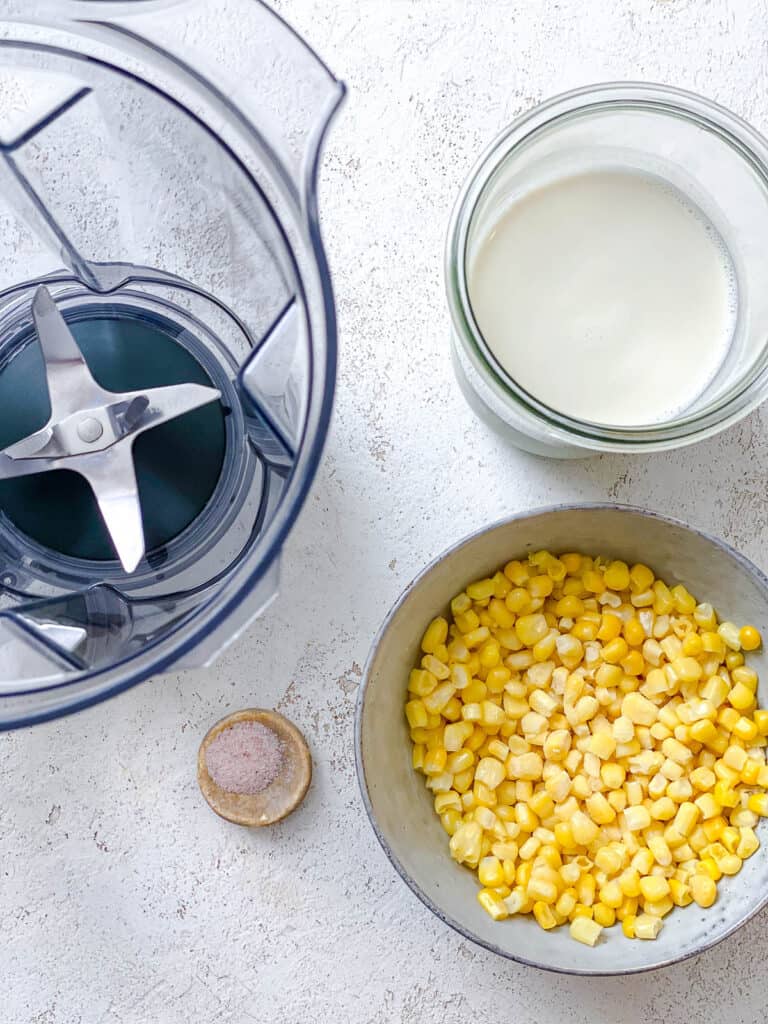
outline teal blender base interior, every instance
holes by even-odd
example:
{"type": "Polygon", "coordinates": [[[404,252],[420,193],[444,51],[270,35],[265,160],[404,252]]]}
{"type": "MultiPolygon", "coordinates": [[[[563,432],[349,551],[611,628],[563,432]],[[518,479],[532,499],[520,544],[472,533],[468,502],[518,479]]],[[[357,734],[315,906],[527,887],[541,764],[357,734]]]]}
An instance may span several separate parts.
{"type": "MultiPolygon", "coordinates": [[[[200,514],[212,495],[220,475],[225,453],[225,410],[220,403],[212,403],[140,435],[133,446],[148,556],[184,530],[200,514]]],[[[211,386],[211,379],[194,356],[178,340],[183,329],[164,318],[123,306],[85,306],[66,310],[65,318],[95,378],[105,389],[122,391],[191,382],[211,386]]],[[[0,481],[0,509],[19,530],[43,546],[71,557],[105,561],[116,557],[88,483],[77,473],[62,470],[0,481]]],[[[50,413],[41,352],[32,327],[11,345],[17,351],[0,372],[0,450],[45,425],[50,413]]]]}

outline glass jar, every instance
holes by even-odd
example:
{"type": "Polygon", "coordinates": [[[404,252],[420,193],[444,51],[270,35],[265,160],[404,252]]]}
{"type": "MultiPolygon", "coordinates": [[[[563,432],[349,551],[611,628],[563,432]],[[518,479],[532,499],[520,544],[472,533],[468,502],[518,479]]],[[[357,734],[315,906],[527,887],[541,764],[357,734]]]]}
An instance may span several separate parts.
{"type": "Polygon", "coordinates": [[[446,284],[452,323],[452,355],[460,387],[476,412],[525,450],[555,457],[582,457],[601,451],[648,452],[681,447],[709,437],[742,419],[764,400],[768,378],[768,142],[749,125],[725,109],[694,94],[664,86],[635,83],[611,83],[579,89],[554,98],[521,116],[492,143],[476,164],[460,194],[451,219],[446,248],[446,284]],[[608,167],[660,177],[693,202],[717,229],[730,253],[736,278],[737,312],[731,347],[713,380],[691,406],[666,421],[630,427],[618,427],[577,419],[548,406],[518,384],[502,367],[478,329],[467,287],[467,270],[488,230],[512,197],[565,175],[608,167]]]}

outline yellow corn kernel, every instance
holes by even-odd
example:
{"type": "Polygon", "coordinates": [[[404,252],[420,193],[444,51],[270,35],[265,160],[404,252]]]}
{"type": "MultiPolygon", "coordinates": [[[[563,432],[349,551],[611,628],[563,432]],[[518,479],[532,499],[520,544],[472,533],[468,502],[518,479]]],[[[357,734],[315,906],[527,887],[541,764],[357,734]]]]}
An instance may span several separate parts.
{"type": "Polygon", "coordinates": [[[596,839],[599,834],[599,828],[592,819],[582,812],[578,810],[571,818],[570,823],[574,840],[579,845],[587,846],[596,839]]]}
{"type": "Polygon", "coordinates": [[[599,902],[614,910],[620,906],[624,899],[624,895],[617,880],[607,881],[600,889],[599,894],[599,902]]]}
{"type": "Polygon", "coordinates": [[[454,754],[462,749],[466,740],[471,736],[474,731],[474,727],[471,722],[454,722],[445,726],[445,730],[442,735],[442,744],[447,752],[454,754]]]}
{"type": "Polygon", "coordinates": [[[690,727],[690,735],[693,740],[702,743],[707,744],[717,736],[717,728],[711,720],[705,719],[694,722],[690,727]]]}
{"type": "Polygon", "coordinates": [[[587,695],[579,698],[574,706],[573,713],[577,724],[583,724],[595,717],[599,710],[599,704],[595,698],[587,695]]]}
{"type": "MultiPolygon", "coordinates": [[[[627,657],[629,650],[627,643],[622,637],[618,636],[611,640],[603,647],[602,656],[604,661],[609,664],[617,664],[627,657]]],[[[620,626],[622,620],[618,620],[620,626]]]]}
{"type": "Polygon", "coordinates": [[[672,854],[668,845],[662,836],[650,836],[647,840],[649,848],[658,864],[664,867],[669,866],[672,862],[672,854]]]}
{"type": "Polygon", "coordinates": [[[586,751],[594,754],[602,760],[607,760],[612,756],[616,748],[616,741],[610,732],[600,732],[594,734],[588,738],[586,746],[586,751]]]}
{"type": "Polygon", "coordinates": [[[493,597],[495,590],[495,584],[492,579],[487,578],[469,584],[466,588],[466,592],[472,601],[479,602],[486,601],[493,597]]]}
{"type": "Polygon", "coordinates": [[[693,788],[689,780],[681,777],[680,779],[672,780],[667,787],[666,793],[674,802],[681,803],[691,801],[693,794],[693,788]]]}
{"type": "Polygon", "coordinates": [[[471,788],[474,776],[474,772],[472,768],[470,768],[453,776],[453,788],[458,792],[462,794],[466,792],[471,788]]]}
{"type": "Polygon", "coordinates": [[[529,898],[537,902],[543,902],[547,904],[555,904],[559,894],[558,886],[548,878],[541,875],[538,871],[534,871],[531,876],[526,889],[529,898]]]}
{"type": "Polygon", "coordinates": [[[449,845],[451,856],[460,863],[465,863],[471,866],[476,866],[480,859],[482,839],[482,828],[477,822],[471,821],[461,826],[451,838],[449,845]]]}
{"type": "Polygon", "coordinates": [[[572,737],[570,731],[566,729],[557,729],[549,732],[544,742],[543,751],[545,758],[550,761],[561,761],[567,754],[571,746],[572,737]]]}
{"type": "Polygon", "coordinates": [[[509,916],[509,911],[502,897],[491,888],[479,890],[477,897],[478,901],[485,911],[496,921],[503,920],[509,916]]]}
{"type": "Polygon", "coordinates": [[[516,756],[511,754],[506,763],[506,771],[508,778],[516,780],[528,780],[533,781],[542,778],[543,762],[540,754],[532,751],[516,756]]]}
{"type": "Polygon", "coordinates": [[[626,657],[622,659],[620,663],[625,673],[629,676],[636,677],[641,675],[645,670],[645,661],[639,650],[631,650],[626,657]]]}
{"type": "Polygon", "coordinates": [[[626,770],[623,766],[613,762],[604,762],[601,766],[600,770],[601,778],[604,784],[608,789],[615,790],[622,786],[626,777],[626,770]]]}
{"type": "Polygon", "coordinates": [[[640,878],[639,886],[642,897],[649,902],[657,902],[670,894],[670,887],[667,879],[662,876],[649,875],[640,878]]]}
{"type": "MultiPolygon", "coordinates": [[[[652,819],[656,821],[669,821],[674,818],[677,812],[677,807],[674,801],[668,796],[662,796],[656,800],[651,804],[649,809],[652,819]]],[[[666,790],[666,779],[664,779],[664,787],[666,790]]]]}
{"type": "Polygon", "coordinates": [[[548,903],[541,901],[535,901],[532,909],[533,915],[540,927],[546,930],[550,930],[556,926],[558,922],[552,908],[548,903]]]}
{"type": "Polygon", "coordinates": [[[642,803],[644,796],[643,788],[640,782],[635,780],[626,783],[624,788],[629,806],[633,807],[642,803]]]}
{"type": "Polygon", "coordinates": [[[456,809],[450,808],[440,815],[441,824],[448,835],[453,836],[460,826],[462,822],[462,815],[460,811],[456,809]]]}
{"type": "Polygon", "coordinates": [[[600,594],[604,592],[606,587],[602,574],[592,569],[587,569],[582,576],[582,583],[585,590],[592,594],[600,594]]]}
{"type": "Polygon", "coordinates": [[[408,723],[411,728],[426,728],[428,720],[428,712],[422,700],[415,699],[406,703],[405,708],[405,712],[408,723]]]}
{"type": "Polygon", "coordinates": [[[574,595],[568,595],[559,599],[555,607],[555,614],[561,618],[569,618],[576,621],[584,612],[585,608],[582,600],[578,597],[574,595]]]}
{"type": "Polygon", "coordinates": [[[487,746],[487,756],[495,758],[504,764],[509,755],[510,751],[509,747],[499,739],[495,738],[488,741],[487,746]]]}
{"type": "Polygon", "coordinates": [[[529,801],[529,806],[539,818],[547,818],[553,813],[555,805],[553,800],[546,791],[540,791],[534,794],[529,801]]]}
{"type": "Polygon", "coordinates": [[[692,831],[700,815],[700,809],[695,803],[688,801],[681,803],[673,823],[675,829],[683,836],[687,837],[692,831]]]}
{"type": "Polygon", "coordinates": [[[701,666],[695,658],[691,657],[680,657],[675,659],[671,662],[671,666],[679,679],[684,682],[696,682],[701,678],[702,672],[701,666]]]}
{"type": "Polygon", "coordinates": [[[443,681],[449,678],[451,671],[448,666],[434,655],[430,654],[426,654],[422,659],[421,664],[424,669],[431,672],[438,680],[443,681]]]}
{"type": "Polygon", "coordinates": [[[494,789],[506,778],[506,773],[505,766],[500,761],[493,757],[482,757],[478,763],[475,774],[475,781],[481,783],[490,789],[494,789]]]}
{"type": "Polygon", "coordinates": [[[424,758],[422,771],[427,775],[432,776],[442,775],[445,769],[447,760],[447,752],[442,746],[427,750],[424,758]]]}
{"type": "Polygon", "coordinates": [[[728,853],[718,861],[718,866],[724,875],[731,876],[736,874],[740,871],[742,864],[741,858],[735,853],[728,853]]]}
{"type": "Polygon", "coordinates": [[[521,642],[526,646],[531,647],[543,638],[548,632],[549,626],[544,615],[540,613],[525,615],[521,615],[515,623],[515,630],[521,642]]]}
{"type": "Polygon", "coordinates": [[[555,907],[555,912],[560,916],[564,918],[568,918],[576,907],[577,903],[575,890],[569,889],[562,892],[558,898],[555,907]]]}
{"type": "Polygon", "coordinates": [[[725,765],[737,773],[741,772],[747,760],[747,754],[743,747],[732,745],[727,748],[721,759],[725,765]]]}
{"type": "Polygon", "coordinates": [[[726,699],[729,693],[730,689],[728,682],[721,676],[717,675],[712,675],[699,691],[702,698],[712,702],[716,706],[720,706],[726,699]]]}
{"type": "Polygon", "coordinates": [[[597,634],[597,638],[606,644],[621,636],[623,624],[622,619],[611,611],[606,611],[602,613],[600,625],[597,634]]]}
{"type": "Polygon", "coordinates": [[[630,574],[629,567],[623,561],[612,561],[606,568],[604,572],[604,581],[606,586],[612,590],[621,591],[628,589],[630,585],[630,574]]]}
{"type": "Polygon", "coordinates": [[[532,873],[533,865],[532,861],[526,861],[518,864],[516,871],[516,884],[526,889],[529,883],[532,873]]]}
{"type": "Polygon", "coordinates": [[[602,927],[610,927],[616,922],[616,910],[602,902],[597,902],[593,908],[593,922],[602,927]]]}
{"type": "Polygon", "coordinates": [[[624,623],[622,633],[627,643],[630,647],[639,647],[645,642],[646,638],[645,630],[637,617],[633,616],[624,623]]]}
{"type": "Polygon", "coordinates": [[[756,725],[760,736],[768,736],[768,710],[762,709],[758,709],[753,714],[753,720],[756,725]]]}
{"type": "Polygon", "coordinates": [[[602,931],[602,927],[598,922],[583,914],[579,914],[570,921],[569,933],[572,938],[589,946],[594,946],[597,942],[602,931]]]}
{"type": "Polygon", "coordinates": [[[732,825],[730,825],[723,830],[720,841],[729,853],[735,853],[741,837],[738,828],[732,825]]]}
{"type": "Polygon", "coordinates": [[[634,921],[634,937],[639,939],[650,940],[656,939],[663,926],[662,918],[644,913],[636,917],[634,921]]]}
{"type": "Polygon", "coordinates": [[[651,823],[651,816],[649,811],[643,804],[627,807],[623,813],[626,825],[629,830],[633,832],[641,831],[649,827],[651,823]]]}
{"type": "Polygon", "coordinates": [[[630,584],[633,591],[643,591],[648,589],[653,586],[655,577],[652,571],[645,564],[639,563],[633,566],[630,571],[630,584]]]}
{"type": "Polygon", "coordinates": [[[625,937],[632,939],[636,938],[635,925],[637,919],[636,915],[628,915],[623,918],[622,923],[622,930],[625,937]]]}
{"type": "Polygon", "coordinates": [[[680,614],[689,615],[693,614],[696,608],[696,601],[683,585],[678,585],[671,588],[671,593],[675,603],[675,608],[680,614]]]}
{"type": "Polygon", "coordinates": [[[749,709],[754,702],[754,695],[750,689],[743,683],[736,683],[732,688],[728,696],[728,700],[734,709],[741,711],[749,709]]]}
{"type": "Polygon", "coordinates": [[[691,750],[674,737],[670,737],[662,742],[662,751],[666,757],[682,766],[688,765],[693,759],[693,754],[691,750]]]}
{"type": "Polygon", "coordinates": [[[489,888],[494,888],[505,884],[504,874],[501,861],[495,856],[486,856],[481,859],[478,868],[478,878],[482,886],[489,888]]]}
{"type": "Polygon", "coordinates": [[[625,869],[618,878],[618,882],[624,896],[628,898],[637,898],[640,894],[640,888],[639,884],[641,875],[635,866],[625,869]]]}
{"type": "Polygon", "coordinates": [[[736,790],[732,788],[726,780],[721,780],[716,783],[713,792],[713,797],[721,807],[728,808],[735,808],[739,803],[739,795],[736,790]]]}
{"type": "Polygon", "coordinates": [[[524,803],[517,803],[515,810],[517,822],[523,832],[533,832],[539,825],[539,819],[529,807],[524,803]]]}
{"type": "Polygon", "coordinates": [[[688,906],[693,900],[693,896],[689,885],[675,878],[672,878],[668,881],[671,899],[676,906],[683,907],[688,906]]]}
{"type": "Polygon", "coordinates": [[[438,815],[449,809],[461,809],[461,800],[459,794],[454,791],[436,794],[434,805],[435,810],[438,815]]]}
{"type": "Polygon", "coordinates": [[[727,824],[726,819],[719,814],[718,816],[709,820],[703,822],[702,828],[707,838],[710,843],[715,842],[719,838],[727,824]]]}
{"type": "Polygon", "coordinates": [[[616,909],[616,920],[621,922],[628,916],[634,916],[637,914],[639,902],[638,898],[634,897],[625,897],[620,907],[616,909]]]}
{"type": "Polygon", "coordinates": [[[737,666],[731,672],[731,679],[733,683],[743,683],[753,694],[757,691],[758,679],[757,673],[752,669],[745,666],[737,666]]]}
{"type": "Polygon", "coordinates": [[[730,815],[730,824],[738,828],[754,828],[757,824],[760,817],[746,807],[741,807],[732,811],[730,815]]]}
{"type": "Polygon", "coordinates": [[[717,781],[717,777],[711,768],[700,767],[702,768],[694,768],[688,777],[688,779],[695,790],[706,792],[712,789],[717,781]]]}
{"type": "Polygon", "coordinates": [[[715,881],[707,874],[696,873],[692,876],[689,883],[693,899],[701,908],[707,908],[713,905],[717,897],[717,887],[715,881]]]}
{"type": "Polygon", "coordinates": [[[741,716],[732,730],[733,734],[746,743],[751,743],[757,737],[758,733],[757,725],[751,720],[743,716],[741,716]]]}
{"type": "Polygon", "coordinates": [[[751,827],[743,827],[739,829],[740,835],[740,840],[735,852],[742,860],[746,859],[754,853],[759,847],[760,843],[754,831],[751,827]]]}
{"type": "Polygon", "coordinates": [[[572,829],[569,822],[559,822],[555,825],[554,830],[556,841],[563,850],[567,852],[573,850],[579,845],[574,838],[572,829]]]}
{"type": "Polygon", "coordinates": [[[595,855],[595,863],[598,868],[603,871],[609,876],[617,874],[622,868],[624,861],[622,855],[615,849],[607,845],[600,848],[595,855]]]}
{"type": "Polygon", "coordinates": [[[575,886],[579,903],[585,906],[592,906],[595,900],[596,884],[593,876],[586,874],[581,877],[575,886]]]}
{"type": "Polygon", "coordinates": [[[707,874],[712,880],[716,882],[722,877],[722,873],[717,865],[716,861],[710,857],[704,857],[699,861],[701,870],[699,873],[707,874]]]}
{"type": "Polygon", "coordinates": [[[658,709],[654,703],[636,692],[630,692],[623,698],[621,708],[621,716],[627,718],[635,725],[651,726],[656,720],[658,716],[658,709]]]}
{"type": "Polygon", "coordinates": [[[683,655],[687,657],[698,657],[703,651],[703,642],[699,633],[690,633],[683,637],[682,644],[683,655]]]}
{"type": "Polygon", "coordinates": [[[762,645],[762,639],[758,630],[752,626],[748,625],[741,628],[739,632],[739,638],[742,649],[749,651],[757,650],[762,645]]]}
{"type": "Polygon", "coordinates": [[[768,816],[768,793],[756,793],[749,796],[747,805],[748,809],[761,816],[768,816]]]}
{"type": "Polygon", "coordinates": [[[741,647],[740,632],[738,628],[731,622],[726,621],[720,624],[717,631],[729,649],[735,652],[739,652],[741,647]]]}

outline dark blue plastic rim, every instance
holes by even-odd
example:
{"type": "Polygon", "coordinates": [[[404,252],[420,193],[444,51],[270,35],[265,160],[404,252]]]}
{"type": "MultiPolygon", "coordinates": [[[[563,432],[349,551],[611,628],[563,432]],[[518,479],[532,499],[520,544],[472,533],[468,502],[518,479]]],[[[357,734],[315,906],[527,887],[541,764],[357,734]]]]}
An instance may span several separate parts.
{"type": "MultiPolygon", "coordinates": [[[[309,240],[315,257],[324,306],[326,349],[326,381],[319,408],[314,436],[308,440],[306,422],[299,447],[306,454],[301,481],[291,472],[285,497],[284,513],[260,562],[242,582],[237,592],[214,611],[205,627],[184,639],[171,651],[162,653],[148,665],[128,672],[126,677],[101,689],[54,707],[31,712],[13,719],[4,719],[0,710],[0,729],[8,731],[55,719],[85,709],[127,690],[151,676],[167,670],[221,624],[241,603],[274,563],[307,496],[318,469],[331,419],[337,370],[337,323],[332,281],[320,230],[317,197],[317,186],[320,158],[328,130],[346,94],[346,86],[334,76],[314,51],[291,27],[286,26],[323,68],[338,91],[326,114],[326,119],[314,141],[314,150],[306,166],[304,208],[309,240]]],[[[53,53],[68,59],[81,60],[98,65],[155,93],[187,116],[213,139],[233,161],[263,201],[283,242],[303,305],[307,308],[305,291],[293,250],[274,207],[255,178],[232,148],[197,115],[177,99],[158,87],[108,61],[50,45],[14,40],[0,40],[0,46],[53,53]]],[[[194,73],[193,77],[247,128],[260,147],[263,142],[258,133],[207,80],[194,73]]],[[[53,687],[41,687],[29,694],[81,685],[101,675],[104,670],[86,672],[53,687]]],[[[188,75],[190,69],[167,52],[148,44],[139,37],[133,37],[188,75]]],[[[205,610],[205,605],[180,619],[171,637],[205,610]]],[[[263,150],[270,159],[284,184],[284,172],[280,163],[267,148],[263,150]]],[[[167,637],[146,645],[142,655],[169,641],[167,637]]],[[[115,663],[108,671],[115,671],[135,660],[135,656],[115,663]]],[[[309,358],[310,383],[314,378],[314,355],[310,347],[309,358]]],[[[263,2],[256,0],[284,25],[285,21],[263,2]]]]}

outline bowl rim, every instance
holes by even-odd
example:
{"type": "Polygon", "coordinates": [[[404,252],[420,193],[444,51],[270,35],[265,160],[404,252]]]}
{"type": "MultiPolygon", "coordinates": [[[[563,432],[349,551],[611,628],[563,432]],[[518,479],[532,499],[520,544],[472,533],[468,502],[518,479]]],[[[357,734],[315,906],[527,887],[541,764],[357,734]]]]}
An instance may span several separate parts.
{"type": "Polygon", "coordinates": [[[557,967],[503,949],[494,943],[482,939],[441,909],[420,887],[403,866],[378,825],[368,791],[362,743],[362,722],[364,705],[374,659],[393,618],[413,591],[439,563],[482,535],[514,522],[518,522],[554,512],[598,511],[605,510],[632,513],[693,532],[716,546],[732,558],[757,581],[768,597],[768,577],[748,558],[724,541],[682,520],[638,506],[609,502],[579,502],[541,506],[504,517],[465,535],[434,558],[406,585],[388,612],[373,640],[365,663],[362,680],[357,694],[354,727],[355,764],[358,783],[364,807],[374,833],[383,851],[400,878],[412,892],[439,920],[469,941],[507,960],[556,974],[590,977],[609,977],[642,974],[676,965],[715,947],[745,925],[768,904],[768,890],[758,898],[755,905],[717,937],[705,941],[691,950],[649,965],[615,969],[584,970],[579,968],[557,967]]]}

